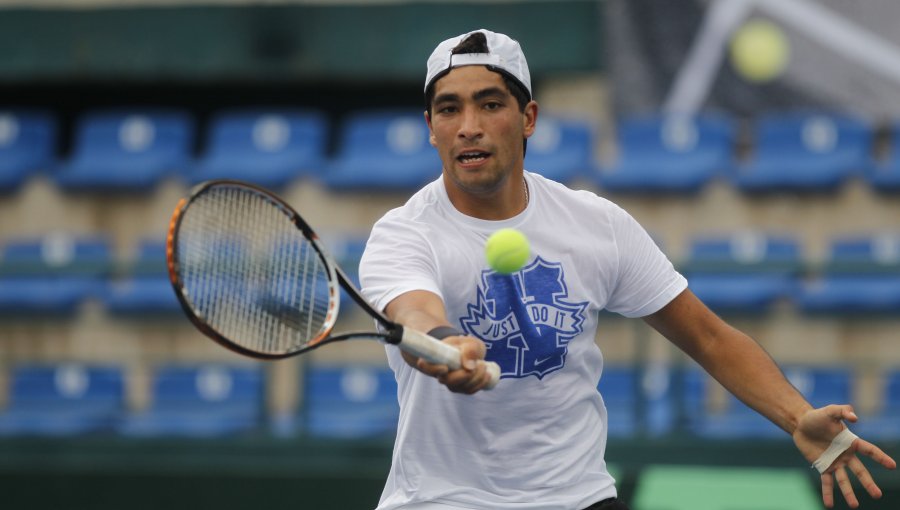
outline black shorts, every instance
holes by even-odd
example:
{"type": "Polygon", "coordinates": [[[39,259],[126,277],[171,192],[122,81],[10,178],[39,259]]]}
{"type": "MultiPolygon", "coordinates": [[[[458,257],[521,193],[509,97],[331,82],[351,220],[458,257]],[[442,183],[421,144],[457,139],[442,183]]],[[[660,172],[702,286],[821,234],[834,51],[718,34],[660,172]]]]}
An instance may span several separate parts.
{"type": "Polygon", "coordinates": [[[591,505],[583,510],[629,510],[629,507],[625,503],[621,501],[616,498],[609,498],[596,503],[591,505]]]}

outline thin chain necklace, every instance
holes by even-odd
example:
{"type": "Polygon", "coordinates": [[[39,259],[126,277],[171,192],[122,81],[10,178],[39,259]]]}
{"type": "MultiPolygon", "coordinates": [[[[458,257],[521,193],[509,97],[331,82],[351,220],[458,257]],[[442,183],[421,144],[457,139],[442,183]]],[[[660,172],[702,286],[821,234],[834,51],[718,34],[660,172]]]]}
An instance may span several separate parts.
{"type": "Polygon", "coordinates": [[[523,177],[523,182],[525,201],[525,206],[527,207],[530,201],[529,188],[527,184],[527,182],[523,177]]]}

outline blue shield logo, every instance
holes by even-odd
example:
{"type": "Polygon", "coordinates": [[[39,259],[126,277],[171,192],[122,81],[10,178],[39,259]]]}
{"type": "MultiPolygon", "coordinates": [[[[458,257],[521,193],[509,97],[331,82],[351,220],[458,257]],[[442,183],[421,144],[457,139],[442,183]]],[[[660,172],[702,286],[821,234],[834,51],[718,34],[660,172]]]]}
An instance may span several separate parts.
{"type": "Polygon", "coordinates": [[[583,331],[584,313],[588,302],[568,302],[568,292],[561,264],[548,262],[538,257],[530,265],[511,275],[505,275],[489,270],[483,270],[475,304],[467,305],[467,315],[459,320],[464,331],[483,340],[488,348],[486,359],[500,364],[502,378],[521,378],[532,375],[539,379],[564,367],[569,341],[583,331]]]}

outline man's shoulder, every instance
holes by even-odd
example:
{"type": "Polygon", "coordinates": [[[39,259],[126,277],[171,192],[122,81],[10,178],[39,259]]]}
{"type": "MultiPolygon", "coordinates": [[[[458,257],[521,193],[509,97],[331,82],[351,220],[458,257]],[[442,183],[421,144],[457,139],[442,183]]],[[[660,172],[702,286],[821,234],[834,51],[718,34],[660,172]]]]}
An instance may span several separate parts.
{"type": "Polygon", "coordinates": [[[579,204],[591,207],[609,209],[618,209],[619,205],[591,190],[573,188],[561,183],[545,177],[533,172],[529,172],[529,182],[541,188],[546,193],[552,197],[572,205],[579,204]]]}
{"type": "Polygon", "coordinates": [[[438,187],[436,182],[432,182],[420,189],[408,198],[406,202],[386,212],[375,225],[384,224],[392,224],[397,222],[406,223],[414,223],[426,221],[429,215],[433,214],[438,198],[438,187]]]}

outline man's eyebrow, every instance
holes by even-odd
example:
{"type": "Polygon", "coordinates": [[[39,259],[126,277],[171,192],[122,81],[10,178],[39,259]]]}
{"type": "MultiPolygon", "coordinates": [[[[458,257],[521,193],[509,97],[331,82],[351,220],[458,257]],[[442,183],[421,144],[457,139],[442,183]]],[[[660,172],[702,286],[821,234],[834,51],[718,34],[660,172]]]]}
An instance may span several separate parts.
{"type": "Polygon", "coordinates": [[[475,101],[484,99],[488,97],[495,97],[504,98],[509,94],[502,89],[498,87],[488,87],[490,88],[483,89],[476,92],[472,96],[475,101]]]}
{"type": "MultiPolygon", "coordinates": [[[[476,101],[482,100],[489,97],[505,98],[509,93],[499,87],[489,87],[477,91],[472,94],[472,99],[476,101]]],[[[461,101],[460,95],[455,93],[443,93],[435,97],[433,102],[436,104],[448,102],[457,102],[461,101]]]]}
{"type": "Polygon", "coordinates": [[[461,99],[459,95],[454,93],[445,93],[437,96],[433,99],[434,104],[442,103],[447,102],[457,102],[461,99]]]}

